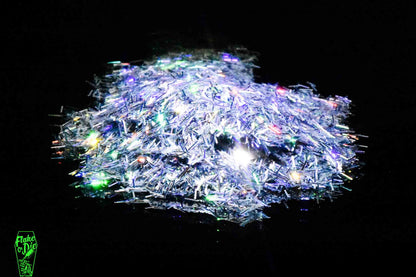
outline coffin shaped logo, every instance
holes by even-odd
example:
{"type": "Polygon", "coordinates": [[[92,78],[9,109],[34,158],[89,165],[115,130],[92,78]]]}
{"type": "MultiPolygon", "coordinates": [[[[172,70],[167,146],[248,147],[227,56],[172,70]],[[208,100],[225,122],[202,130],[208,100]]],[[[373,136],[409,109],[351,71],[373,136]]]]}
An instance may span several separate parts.
{"type": "Polygon", "coordinates": [[[36,256],[38,246],[35,235],[33,231],[18,231],[14,246],[16,255],[18,269],[20,277],[32,276],[33,274],[34,267],[36,256]]]}

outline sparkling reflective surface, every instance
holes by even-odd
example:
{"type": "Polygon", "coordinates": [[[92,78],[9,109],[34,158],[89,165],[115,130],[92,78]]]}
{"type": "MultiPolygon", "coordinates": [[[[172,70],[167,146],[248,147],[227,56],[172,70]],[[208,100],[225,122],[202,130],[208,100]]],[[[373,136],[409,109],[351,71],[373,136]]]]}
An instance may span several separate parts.
{"type": "Polygon", "coordinates": [[[93,275],[143,275],[148,272],[200,274],[204,272],[237,274],[251,272],[274,274],[298,273],[333,275],[338,272],[365,270],[370,273],[382,269],[408,270],[415,247],[414,186],[412,180],[412,161],[415,94],[410,62],[414,60],[410,22],[411,9],[406,4],[325,6],[282,4],[279,9],[256,7],[240,11],[223,7],[211,11],[159,10],[139,15],[137,11],[115,3],[109,6],[100,6],[93,1],[83,5],[44,7],[37,3],[25,6],[15,2],[2,20],[5,32],[6,59],[1,66],[2,77],[1,112],[2,134],[6,140],[2,149],[2,191],[0,237],[4,270],[11,273],[6,276],[18,276],[12,241],[19,230],[34,230],[39,247],[34,275],[39,276],[76,275],[81,272],[93,275]],[[92,72],[100,72],[108,61],[143,59],[155,52],[184,47],[226,48],[229,44],[240,45],[262,53],[260,67],[255,74],[261,82],[276,81],[289,84],[306,81],[317,84],[323,91],[334,90],[347,94],[356,105],[350,124],[360,133],[369,135],[362,178],[351,182],[352,190],[333,202],[326,201],[318,204],[307,200],[270,207],[267,212],[273,219],[241,227],[201,215],[146,210],[144,206],[115,205],[110,201],[80,198],[68,184],[74,177],[67,175],[75,165],[51,160],[50,143],[55,119],[47,115],[59,113],[61,103],[81,109],[87,106],[92,72]]]}

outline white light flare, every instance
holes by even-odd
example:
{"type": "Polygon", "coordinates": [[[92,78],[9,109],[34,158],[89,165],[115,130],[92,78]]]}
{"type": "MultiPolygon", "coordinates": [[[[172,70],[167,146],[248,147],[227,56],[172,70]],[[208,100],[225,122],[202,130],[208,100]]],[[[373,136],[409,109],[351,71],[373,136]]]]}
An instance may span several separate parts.
{"type": "Polygon", "coordinates": [[[232,153],[233,158],[236,164],[243,167],[247,167],[254,159],[254,157],[251,153],[246,150],[242,148],[236,148],[232,153]]]}

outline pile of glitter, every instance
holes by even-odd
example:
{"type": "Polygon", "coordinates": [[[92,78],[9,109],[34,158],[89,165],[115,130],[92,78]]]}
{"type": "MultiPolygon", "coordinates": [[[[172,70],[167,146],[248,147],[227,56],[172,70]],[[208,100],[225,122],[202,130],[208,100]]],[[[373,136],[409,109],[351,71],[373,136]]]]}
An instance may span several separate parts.
{"type": "Polygon", "coordinates": [[[243,225],[267,217],[262,210],[274,203],[284,203],[290,200],[311,200],[331,199],[341,194],[346,182],[352,179],[350,170],[358,165],[356,142],[359,137],[343,123],[349,114],[350,101],[345,97],[335,96],[324,99],[317,94],[313,84],[282,87],[277,84],[254,83],[253,71],[254,66],[252,57],[241,58],[228,53],[196,52],[191,54],[170,55],[136,66],[119,62],[111,62],[112,72],[96,80],[95,90],[90,93],[96,98],[96,107],[68,113],[68,121],[62,125],[58,138],[53,145],[62,157],[80,161],[80,167],[70,174],[80,178],[77,185],[87,197],[116,197],[117,203],[147,203],[150,208],[165,209],[171,208],[187,212],[210,214],[220,220],[229,220],[243,225]]]}

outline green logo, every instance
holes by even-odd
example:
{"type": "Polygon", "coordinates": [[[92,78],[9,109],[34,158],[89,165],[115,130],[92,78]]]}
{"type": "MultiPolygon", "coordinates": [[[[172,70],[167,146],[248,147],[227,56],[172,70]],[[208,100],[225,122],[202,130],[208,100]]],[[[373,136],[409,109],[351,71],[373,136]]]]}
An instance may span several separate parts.
{"type": "Polygon", "coordinates": [[[33,274],[34,266],[38,245],[33,231],[18,231],[14,247],[15,247],[16,258],[20,277],[31,277],[33,274]]]}

